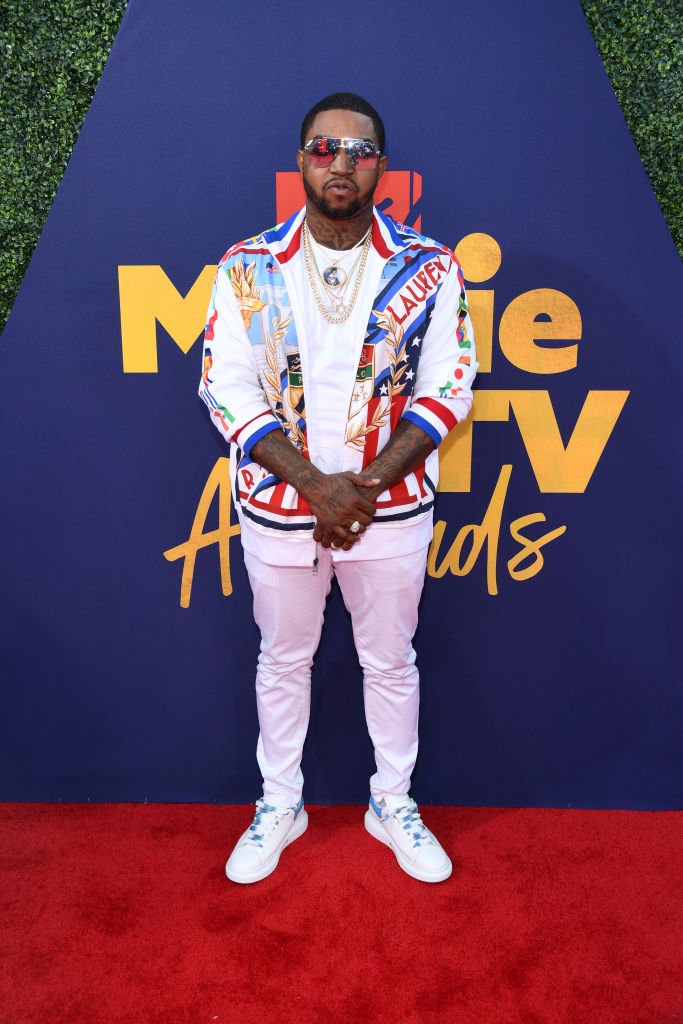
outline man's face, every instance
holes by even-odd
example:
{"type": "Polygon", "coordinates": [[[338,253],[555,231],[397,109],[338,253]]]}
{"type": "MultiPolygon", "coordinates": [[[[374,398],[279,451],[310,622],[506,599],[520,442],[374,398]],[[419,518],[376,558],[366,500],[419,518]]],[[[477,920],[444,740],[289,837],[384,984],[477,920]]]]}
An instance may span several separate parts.
{"type": "MultiPolygon", "coordinates": [[[[348,158],[345,150],[341,147],[331,165],[324,168],[315,167],[310,157],[302,150],[298,151],[297,160],[303,176],[303,182],[308,201],[327,217],[336,220],[351,218],[363,208],[372,204],[373,194],[386,166],[386,156],[381,156],[376,167],[362,169],[356,168],[348,158]]],[[[351,111],[341,110],[333,110],[319,113],[308,131],[306,142],[318,136],[366,139],[378,144],[371,119],[365,115],[351,111]]]]}

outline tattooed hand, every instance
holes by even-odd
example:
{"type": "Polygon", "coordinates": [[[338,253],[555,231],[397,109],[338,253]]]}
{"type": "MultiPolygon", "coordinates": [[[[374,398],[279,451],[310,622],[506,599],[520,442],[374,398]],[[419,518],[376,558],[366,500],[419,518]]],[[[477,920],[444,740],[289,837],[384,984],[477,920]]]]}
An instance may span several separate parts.
{"type": "MultiPolygon", "coordinates": [[[[345,478],[356,488],[358,495],[371,504],[374,515],[377,498],[383,491],[396,485],[408,474],[422,465],[435,446],[430,436],[418,426],[407,420],[402,420],[383,449],[371,464],[359,473],[342,473],[326,479],[345,478]]],[[[361,531],[355,535],[347,531],[345,536],[339,526],[350,525],[350,521],[342,517],[335,529],[330,529],[324,517],[318,515],[318,522],[313,537],[325,547],[339,546],[348,551],[358,539],[367,521],[359,516],[354,516],[361,525],[361,531]]]]}
{"type": "Polygon", "coordinates": [[[316,520],[313,538],[325,547],[340,547],[347,551],[356,543],[364,529],[371,523],[375,508],[375,502],[367,497],[367,488],[355,485],[355,474],[345,472],[334,474],[324,475],[305,496],[316,520]],[[356,534],[349,529],[353,522],[360,523],[360,529],[356,534]]]}
{"type": "Polygon", "coordinates": [[[360,473],[345,472],[334,474],[324,474],[302,456],[280,430],[268,433],[251,449],[255,461],[295,487],[306,500],[317,521],[314,531],[314,539],[325,547],[334,546],[349,550],[372,520],[379,493],[393,486],[422,464],[434,447],[432,439],[418,426],[407,420],[402,420],[376,459],[360,473]],[[361,527],[358,533],[351,532],[349,528],[356,520],[361,527]]]}
{"type": "MultiPolygon", "coordinates": [[[[368,499],[365,485],[354,486],[354,474],[347,472],[335,474],[325,474],[304,458],[299,450],[287,439],[282,431],[270,431],[253,446],[252,456],[256,462],[293,486],[304,497],[317,521],[313,537],[327,547],[334,545],[348,550],[360,536],[348,529],[356,520],[361,526],[361,531],[371,522],[375,509],[374,500],[368,499]]],[[[379,481],[370,479],[373,486],[379,481]]]]}
{"type": "MultiPolygon", "coordinates": [[[[386,445],[372,463],[358,474],[349,474],[355,486],[375,505],[380,494],[398,483],[409,473],[421,466],[434,447],[433,441],[421,428],[407,420],[402,420],[399,424],[386,445]]],[[[344,544],[346,550],[351,546],[344,544]]]]}

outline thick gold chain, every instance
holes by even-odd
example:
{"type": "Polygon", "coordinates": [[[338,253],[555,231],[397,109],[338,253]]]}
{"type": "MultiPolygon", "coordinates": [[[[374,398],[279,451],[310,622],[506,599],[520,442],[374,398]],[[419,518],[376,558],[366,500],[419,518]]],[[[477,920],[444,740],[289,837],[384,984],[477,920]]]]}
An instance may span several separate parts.
{"type": "Polygon", "coordinates": [[[302,234],[305,263],[310,286],[317,305],[324,318],[331,324],[339,324],[345,322],[349,317],[355,305],[363,278],[371,244],[371,232],[369,231],[363,245],[359,268],[351,297],[348,303],[343,303],[340,313],[331,313],[322,301],[316,282],[312,264],[314,262],[319,277],[320,272],[311,249],[309,231],[306,221],[304,220],[302,234]]]}

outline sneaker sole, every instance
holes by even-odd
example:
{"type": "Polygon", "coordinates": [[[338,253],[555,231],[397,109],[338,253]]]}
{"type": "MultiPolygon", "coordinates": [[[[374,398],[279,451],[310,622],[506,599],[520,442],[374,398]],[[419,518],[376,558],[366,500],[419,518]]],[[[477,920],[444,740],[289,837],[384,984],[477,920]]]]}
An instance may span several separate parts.
{"type": "Polygon", "coordinates": [[[306,810],[302,809],[282,844],[256,872],[235,874],[229,871],[229,860],[225,869],[227,878],[236,883],[243,884],[250,884],[262,880],[272,873],[278,865],[281,854],[284,848],[301,836],[306,830],[308,826],[308,816],[306,810]]]}
{"type": "Polygon", "coordinates": [[[422,871],[412,863],[408,861],[392,840],[390,836],[370,809],[366,812],[364,821],[366,830],[376,839],[391,849],[395,856],[400,867],[409,875],[418,880],[429,883],[434,883],[446,880],[452,874],[452,865],[449,860],[448,867],[437,873],[427,873],[422,871]]]}

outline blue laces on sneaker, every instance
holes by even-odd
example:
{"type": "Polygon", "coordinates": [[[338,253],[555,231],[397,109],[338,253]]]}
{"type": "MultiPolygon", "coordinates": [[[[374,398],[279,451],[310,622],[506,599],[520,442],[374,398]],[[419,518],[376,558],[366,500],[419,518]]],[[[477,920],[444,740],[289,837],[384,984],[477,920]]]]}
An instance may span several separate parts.
{"type": "Polygon", "coordinates": [[[389,812],[389,816],[393,815],[402,825],[403,830],[408,833],[413,847],[419,847],[423,845],[437,845],[433,835],[422,821],[418,807],[412,799],[408,804],[400,806],[389,812]]]}
{"type": "Polygon", "coordinates": [[[256,813],[253,821],[248,830],[250,834],[246,837],[247,841],[261,847],[270,832],[279,825],[282,820],[291,813],[292,808],[282,809],[266,803],[262,798],[256,801],[256,813]]]}

